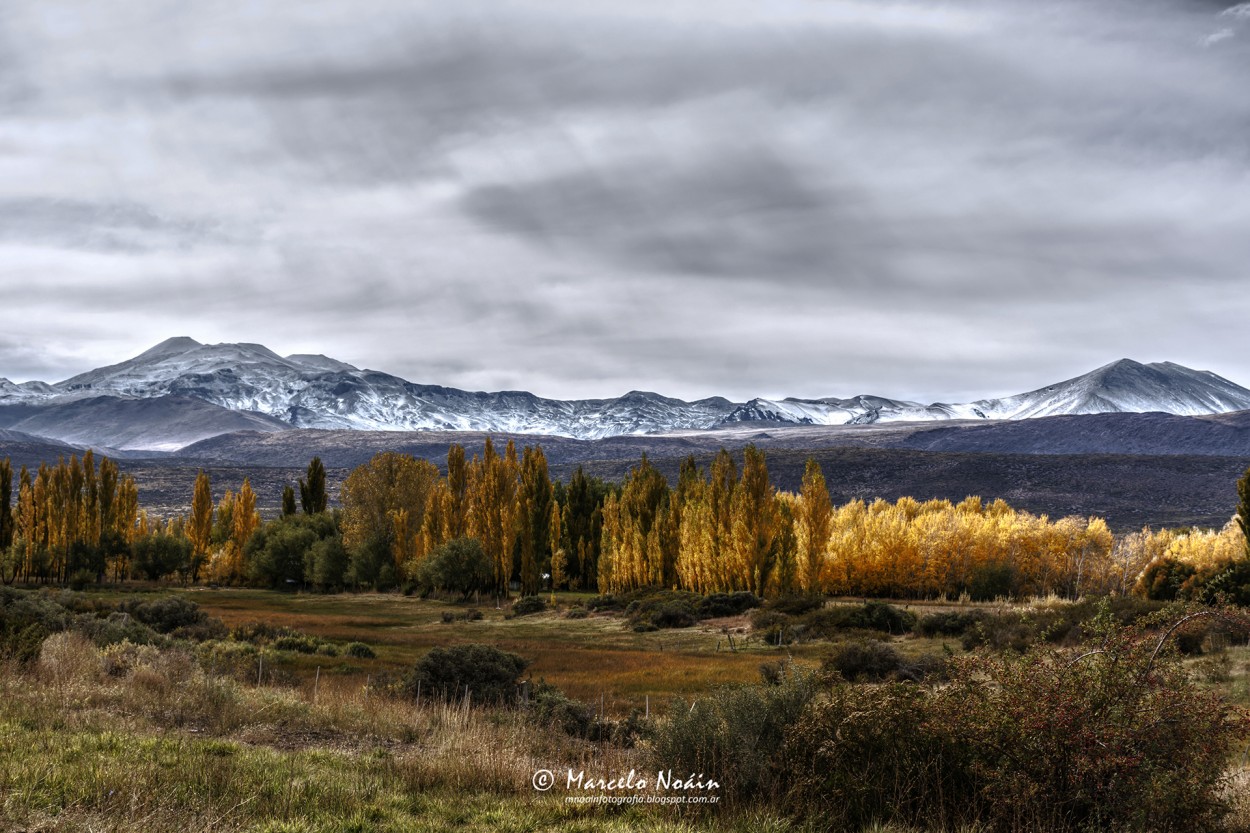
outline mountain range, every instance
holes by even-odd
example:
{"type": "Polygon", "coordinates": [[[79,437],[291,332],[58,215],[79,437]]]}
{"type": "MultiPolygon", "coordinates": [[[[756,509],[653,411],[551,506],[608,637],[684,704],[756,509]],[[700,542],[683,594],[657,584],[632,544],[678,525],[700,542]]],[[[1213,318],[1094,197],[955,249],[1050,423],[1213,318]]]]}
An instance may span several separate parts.
{"type": "Polygon", "coordinates": [[[8,442],[41,440],[122,451],[172,452],[214,437],[241,432],[275,433],[303,429],[366,431],[444,431],[531,434],[587,440],[629,435],[651,435],[749,426],[849,426],[949,422],[960,425],[1075,415],[1160,412],[1186,418],[1250,409],[1250,391],[1217,375],[1168,362],[1143,364],[1125,358],[1074,378],[1018,395],[959,404],[914,402],[867,395],[816,399],[754,399],[740,404],[719,397],[687,402],[637,390],[614,399],[552,400],[523,391],[477,392],[413,383],[387,373],[364,369],[321,355],[279,355],[256,343],[206,345],[182,336],[169,339],[127,361],[86,372],[57,383],[0,381],[0,438],[8,442]]]}

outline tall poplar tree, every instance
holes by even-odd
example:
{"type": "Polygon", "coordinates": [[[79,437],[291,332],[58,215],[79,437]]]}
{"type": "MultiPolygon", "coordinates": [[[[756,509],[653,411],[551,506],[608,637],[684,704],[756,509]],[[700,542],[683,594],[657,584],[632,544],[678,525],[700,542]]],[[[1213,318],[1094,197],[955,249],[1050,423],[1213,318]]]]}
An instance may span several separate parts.
{"type": "Polygon", "coordinates": [[[328,496],[326,489],[326,473],[324,465],[319,457],[313,457],[308,466],[306,479],[300,479],[299,486],[302,507],[305,514],[310,515],[318,514],[326,511],[328,496]]]}
{"type": "Polygon", "coordinates": [[[540,591],[543,569],[549,564],[551,552],[550,535],[551,516],[554,499],[546,459],[541,447],[526,447],[523,452],[518,507],[520,511],[521,591],[523,595],[535,595],[540,591]]]}
{"type": "Polygon", "coordinates": [[[10,458],[0,459],[0,551],[7,550],[13,543],[15,528],[12,507],[12,481],[13,477],[10,458]]]}
{"type": "Polygon", "coordinates": [[[213,523],[213,505],[210,476],[201,469],[197,475],[194,488],[190,519],[186,531],[192,545],[191,572],[192,581],[198,580],[199,572],[206,560],[212,543],[213,523]]]}
{"type": "Polygon", "coordinates": [[[815,459],[809,458],[806,464],[800,493],[801,498],[794,521],[797,551],[797,582],[803,591],[810,594],[819,594],[821,585],[821,575],[830,536],[833,508],[822,470],[815,459]]]}

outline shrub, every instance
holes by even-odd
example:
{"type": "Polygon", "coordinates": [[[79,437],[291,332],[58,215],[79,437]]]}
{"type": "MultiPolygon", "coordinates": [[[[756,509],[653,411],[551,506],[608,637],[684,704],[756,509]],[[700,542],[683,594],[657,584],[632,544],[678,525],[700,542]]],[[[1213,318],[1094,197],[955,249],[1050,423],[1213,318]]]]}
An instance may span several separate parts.
{"type": "Polygon", "coordinates": [[[844,679],[850,682],[878,682],[886,680],[919,682],[927,678],[942,677],[945,666],[944,658],[932,655],[925,655],[912,659],[906,657],[888,644],[877,641],[857,641],[840,646],[822,665],[826,670],[835,671],[844,679]]]}
{"type": "Polygon", "coordinates": [[[423,696],[459,699],[465,696],[466,688],[474,703],[511,704],[515,701],[517,679],[528,663],[518,655],[484,644],[468,644],[448,647],[435,647],[419,660],[403,687],[412,696],[416,696],[419,684],[423,696]]]}
{"type": "Polygon", "coordinates": [[[589,611],[584,607],[573,607],[564,612],[564,618],[569,619],[586,619],[589,615],[589,611]]]}
{"type": "Polygon", "coordinates": [[[693,611],[685,604],[678,602],[669,602],[650,611],[649,622],[657,628],[683,628],[693,626],[697,620],[693,611]]]}
{"type": "Polygon", "coordinates": [[[1215,694],[1201,690],[1185,673],[1174,649],[1163,650],[1162,635],[1116,625],[1108,610],[1090,627],[1093,649],[1059,650],[1040,644],[1019,655],[1008,653],[951,659],[950,684],[933,688],[893,684],[877,687],[836,686],[828,700],[808,712],[787,736],[786,763],[793,805],[839,829],[881,822],[928,827],[982,826],[992,830],[1167,830],[1181,833],[1214,829],[1228,808],[1222,787],[1227,758],[1249,728],[1215,694]]]}
{"type": "Polygon", "coordinates": [[[982,610],[939,612],[926,615],[920,618],[917,624],[917,631],[926,637],[947,636],[961,636],[985,619],[986,615],[982,610]]]}
{"type": "Polygon", "coordinates": [[[625,609],[627,602],[624,600],[612,594],[606,594],[588,600],[586,604],[587,608],[593,611],[621,611],[625,609]]]}
{"type": "Polygon", "coordinates": [[[780,768],[780,757],[787,727],[797,721],[820,689],[815,676],[791,670],[776,684],[727,687],[691,704],[680,701],[674,703],[667,718],[656,726],[652,742],[651,753],[655,767],[681,774],[702,774],[719,781],[730,800],[762,799],[779,795],[784,787],[785,772],[780,768]]]}
{"type": "Polygon", "coordinates": [[[215,640],[202,643],[195,648],[195,655],[202,669],[211,675],[227,676],[243,682],[255,682],[257,677],[257,661],[258,649],[253,644],[231,640],[215,640]]]}
{"type": "MultiPolygon", "coordinates": [[[[802,615],[794,616],[774,607],[766,607],[751,614],[752,626],[768,644],[786,644],[797,639],[831,639],[850,631],[875,631],[891,634],[903,634],[911,631],[916,625],[916,615],[885,603],[873,601],[859,606],[840,605],[828,607],[808,606],[802,615]]],[[[796,603],[792,609],[804,609],[804,605],[796,603]]]]}
{"type": "Polygon", "coordinates": [[[762,603],[760,599],[752,593],[745,591],[740,591],[732,593],[713,593],[700,600],[697,606],[697,613],[700,618],[715,618],[740,615],[748,610],[759,607],[762,603]]]}
{"type": "Polygon", "coordinates": [[[545,611],[547,606],[544,600],[537,596],[526,596],[518,599],[513,605],[511,611],[514,616],[522,616],[534,614],[545,611]]]}
{"type": "Polygon", "coordinates": [[[446,624],[458,621],[468,622],[481,620],[484,616],[480,610],[475,608],[460,612],[446,610],[441,613],[441,621],[446,624]]]}
{"type": "Polygon", "coordinates": [[[871,681],[881,681],[893,675],[903,664],[903,658],[892,646],[879,642],[858,641],[843,645],[831,656],[824,661],[824,668],[837,672],[843,679],[852,682],[864,680],[871,681]]]}
{"type": "Polygon", "coordinates": [[[320,641],[313,637],[305,635],[288,635],[277,638],[272,644],[273,648],[280,651],[290,651],[305,654],[311,654],[316,653],[320,645],[320,641]]]}
{"type": "Polygon", "coordinates": [[[170,633],[180,628],[192,627],[203,623],[209,618],[195,603],[177,596],[168,596],[148,601],[133,599],[124,601],[117,607],[121,611],[127,613],[159,633],[170,633]]]}
{"type": "Polygon", "coordinates": [[[767,644],[772,645],[790,644],[795,638],[795,630],[791,617],[777,611],[768,609],[761,609],[754,612],[751,617],[752,630],[767,644]]]}
{"type": "Polygon", "coordinates": [[[68,631],[52,634],[42,644],[39,655],[39,669],[59,685],[74,682],[87,682],[96,678],[101,672],[99,653],[93,644],[79,633],[68,631]]]}
{"type": "Polygon", "coordinates": [[[820,596],[792,596],[780,597],[769,602],[766,607],[770,610],[792,616],[800,616],[823,607],[824,601],[820,596]]]}
{"type": "Polygon", "coordinates": [[[625,611],[630,621],[636,625],[645,624],[658,628],[680,628],[692,626],[699,619],[698,608],[701,598],[696,594],[683,591],[645,589],[631,593],[632,599],[627,605],[625,611]]]}
{"type": "Polygon", "coordinates": [[[853,626],[882,631],[895,635],[899,635],[911,632],[914,628],[916,623],[916,616],[909,611],[901,610],[887,603],[873,601],[865,604],[859,612],[858,621],[854,621],[856,617],[852,617],[854,622],[853,626]]]}
{"type": "Polygon", "coordinates": [[[787,799],[796,812],[820,818],[828,829],[857,830],[894,823],[928,829],[973,829],[980,816],[975,783],[953,738],[927,722],[934,694],[921,687],[896,684],[870,687],[838,685],[827,698],[806,712],[788,732],[784,749],[785,773],[793,785],[787,799]]]}
{"type": "Polygon", "coordinates": [[[529,709],[536,724],[543,727],[555,726],[567,734],[576,737],[591,737],[597,721],[589,706],[568,697],[558,688],[543,681],[534,685],[530,696],[529,709]]]}
{"type": "Polygon", "coordinates": [[[376,657],[374,650],[368,645],[357,641],[353,641],[344,646],[343,653],[351,657],[365,659],[372,659],[376,657]]]}

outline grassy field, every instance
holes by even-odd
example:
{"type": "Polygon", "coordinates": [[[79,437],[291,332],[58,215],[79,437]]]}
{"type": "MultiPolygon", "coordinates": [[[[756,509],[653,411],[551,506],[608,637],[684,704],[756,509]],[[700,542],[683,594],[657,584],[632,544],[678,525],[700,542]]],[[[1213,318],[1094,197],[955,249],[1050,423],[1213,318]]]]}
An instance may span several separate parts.
{"type": "MultiPolygon", "coordinates": [[[[580,620],[562,616],[571,603],[589,598],[583,594],[557,594],[558,609],[510,619],[507,612],[488,601],[477,607],[483,614],[481,621],[442,622],[443,612],[462,613],[473,606],[389,594],[295,594],[260,590],[194,589],[178,592],[230,626],[259,622],[290,627],[337,642],[359,640],[373,646],[379,659],[367,662],[339,658],[328,662],[339,674],[361,678],[382,669],[404,671],[433,646],[482,642],[518,653],[532,663],[527,672],[533,680],[545,679],[575,698],[597,705],[602,697],[606,713],[618,715],[664,703],[676,696],[691,698],[722,684],[758,681],[760,664],[783,657],[814,664],[823,650],[816,645],[771,647],[750,636],[748,616],[706,621],[691,628],[635,634],[620,615],[596,614],[580,620]]],[[[301,673],[306,677],[325,658],[301,658],[301,673]]]]}
{"type": "Polygon", "coordinates": [[[786,823],[762,816],[691,816],[674,807],[626,808],[585,807],[565,803],[561,794],[535,792],[530,783],[534,770],[573,767],[616,773],[642,764],[636,751],[572,739],[525,723],[521,717],[441,705],[408,703],[367,695],[356,686],[332,681],[321,689],[316,702],[299,690],[254,687],[211,676],[172,655],[119,679],[100,675],[97,650],[83,640],[66,640],[32,672],[0,668],[0,831],[275,831],[665,831],[790,829],[786,823]]]}
{"type": "MultiPolygon", "coordinates": [[[[433,646],[483,642],[514,651],[532,662],[528,672],[617,719],[647,708],[660,720],[674,699],[700,700],[725,683],[759,682],[761,666],[783,660],[814,667],[836,649],[826,640],[777,647],[751,632],[749,615],[704,621],[691,628],[636,633],[621,613],[567,618],[567,610],[589,597],[561,593],[553,610],[522,617],[483,602],[477,622],[456,618],[473,606],[392,594],[323,595],[235,589],[146,589],[183,596],[232,627],[261,622],[295,629],[339,645],[360,640],[377,651],[374,659],[269,652],[281,676],[262,683],[221,672],[177,649],[158,652],[124,671],[111,673],[103,651],[74,633],[50,639],[35,666],[0,665],[0,831],[384,831],[673,831],[815,831],[773,812],[725,804],[701,811],[673,806],[591,806],[566,803],[562,791],[536,792],[531,780],[535,771],[575,769],[608,776],[653,767],[646,749],[567,735],[519,710],[482,709],[390,696],[379,680],[395,681],[433,646]]],[[[1250,646],[1213,650],[1185,660],[1195,678],[1238,706],[1250,706],[1250,646]]],[[[905,656],[963,652],[958,637],[879,636],[905,656]]],[[[1057,599],[1022,605],[910,604],[913,613],[960,609],[1039,611],[1068,604],[1057,599]]],[[[1240,801],[1229,830],[1250,830],[1248,805],[1240,801]]],[[[1229,786],[1250,798],[1250,775],[1238,773],[1229,786]]],[[[135,595],[136,587],[88,593],[101,599],[135,595]]],[[[915,833],[902,827],[876,826],[870,833],[915,833]]],[[[1250,772],[1245,760],[1229,761],[1229,773],[1250,772]]]]}

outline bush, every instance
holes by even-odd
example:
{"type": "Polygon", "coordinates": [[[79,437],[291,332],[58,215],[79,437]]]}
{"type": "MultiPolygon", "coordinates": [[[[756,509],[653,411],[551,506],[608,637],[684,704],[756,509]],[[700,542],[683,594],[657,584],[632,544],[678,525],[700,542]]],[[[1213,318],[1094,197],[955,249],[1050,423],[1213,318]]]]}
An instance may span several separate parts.
{"type": "Polygon", "coordinates": [[[1193,565],[1173,558],[1162,558],[1151,562],[1142,573],[1136,586],[1136,591],[1151,600],[1171,601],[1189,597],[1196,569],[1193,565]]]}
{"type": "Polygon", "coordinates": [[[558,688],[545,682],[540,682],[534,685],[530,697],[529,708],[535,724],[542,727],[555,726],[570,736],[599,739],[593,736],[597,721],[592,711],[586,704],[570,699],[558,688]]]}
{"type": "Polygon", "coordinates": [[[123,602],[117,607],[121,611],[127,613],[159,633],[170,633],[180,628],[192,627],[203,623],[209,618],[195,603],[177,596],[167,596],[151,600],[130,599],[123,602]]]}
{"type": "MultiPolygon", "coordinates": [[[[805,605],[797,602],[781,606],[807,611],[797,617],[772,606],[753,612],[751,625],[768,644],[787,644],[794,640],[831,639],[852,631],[874,631],[890,634],[903,634],[911,631],[916,625],[916,615],[882,602],[871,602],[858,606],[841,605],[828,607],[805,605]]],[[[798,597],[803,601],[809,597],[798,597]]]]}
{"type": "Polygon", "coordinates": [[[374,650],[368,645],[361,642],[353,641],[344,646],[343,653],[351,657],[365,659],[372,659],[376,657],[374,650]]]}
{"type": "Polygon", "coordinates": [[[808,595],[806,596],[792,596],[780,597],[771,601],[766,605],[767,609],[791,616],[800,616],[822,608],[825,602],[822,597],[808,595]]]}
{"type": "Polygon", "coordinates": [[[623,599],[611,594],[606,594],[588,600],[586,604],[587,608],[593,611],[623,611],[628,602],[623,599]]]}
{"type": "Polygon", "coordinates": [[[85,683],[95,679],[101,674],[101,669],[99,653],[93,644],[81,634],[73,632],[61,632],[49,636],[42,644],[39,655],[39,669],[58,685],[73,683],[85,683]]]}
{"type": "Polygon", "coordinates": [[[981,622],[986,618],[986,613],[981,610],[938,612],[926,615],[920,618],[917,624],[917,630],[924,636],[932,638],[938,636],[961,636],[981,622]]]}
{"type": "Polygon", "coordinates": [[[586,619],[589,615],[589,611],[584,607],[573,607],[564,612],[564,618],[569,619],[586,619]]]}
{"type": "Polygon", "coordinates": [[[824,669],[837,672],[847,682],[878,682],[888,680],[919,682],[928,678],[937,678],[943,675],[945,662],[940,656],[924,655],[910,660],[888,644],[877,641],[857,641],[840,646],[824,663],[824,669]]]}
{"type": "Polygon", "coordinates": [[[528,663],[518,655],[484,644],[468,644],[448,647],[436,647],[419,660],[404,686],[408,694],[415,697],[419,687],[423,696],[457,700],[464,697],[467,689],[473,703],[510,704],[515,703],[517,680],[528,663]]]}
{"type": "Polygon", "coordinates": [[[823,663],[825,668],[836,672],[844,679],[850,682],[863,681],[881,681],[893,676],[903,664],[903,657],[890,645],[879,642],[853,642],[842,646],[823,663]]]}
{"type": "Polygon", "coordinates": [[[100,651],[101,666],[104,673],[110,676],[125,676],[137,668],[154,665],[159,655],[159,649],[149,645],[140,645],[127,641],[123,641],[109,645],[100,651]]]}
{"type": "Polygon", "coordinates": [[[713,593],[700,600],[697,606],[697,613],[700,618],[716,618],[740,615],[748,610],[759,607],[762,603],[760,599],[752,593],[745,591],[730,593],[713,593]]]}
{"type": "Polygon", "coordinates": [[[671,602],[662,605],[650,611],[649,618],[649,623],[659,629],[674,628],[683,628],[693,626],[697,620],[693,611],[685,604],[678,602],[671,602]]]}
{"type": "Polygon", "coordinates": [[[289,635],[280,637],[272,643],[273,649],[281,651],[290,651],[305,654],[312,654],[316,653],[321,644],[320,640],[306,635],[289,635]]]}
{"type": "Polygon", "coordinates": [[[792,670],[775,684],[729,687],[689,704],[681,701],[674,702],[667,719],[657,725],[652,742],[651,753],[655,767],[684,775],[701,773],[720,782],[730,800],[764,799],[779,796],[785,787],[785,774],[779,767],[787,727],[796,722],[820,689],[814,675],[792,670]]]}
{"type": "Polygon", "coordinates": [[[1161,635],[1116,625],[1108,610],[1089,629],[1095,649],[1059,650],[1040,644],[1019,655],[1009,653],[951,659],[950,684],[932,688],[893,684],[877,687],[836,686],[830,698],[807,713],[788,734],[784,760],[794,806],[833,827],[854,829],[880,821],[922,827],[980,826],[993,830],[1164,830],[1180,832],[1214,830],[1228,809],[1222,783],[1228,756],[1247,733],[1247,724],[1214,694],[1200,689],[1183,670],[1174,648],[1158,653],[1161,635]]]}
{"type": "Polygon", "coordinates": [[[626,615],[634,625],[650,625],[653,629],[690,627],[699,620],[698,607],[702,598],[696,594],[682,591],[647,589],[640,591],[635,591],[625,609],[626,615]]]}
{"type": "Polygon", "coordinates": [[[441,622],[448,624],[458,621],[468,622],[481,620],[484,616],[479,609],[471,609],[461,612],[446,610],[441,613],[441,622]]]}
{"type": "Polygon", "coordinates": [[[526,596],[518,599],[513,605],[511,611],[514,616],[522,616],[535,614],[545,611],[547,606],[544,600],[537,596],[526,596]]]}
{"type": "Polygon", "coordinates": [[[751,617],[752,630],[768,645],[778,645],[789,644],[795,640],[796,633],[792,618],[778,611],[767,609],[761,609],[754,612],[751,617]]]}

